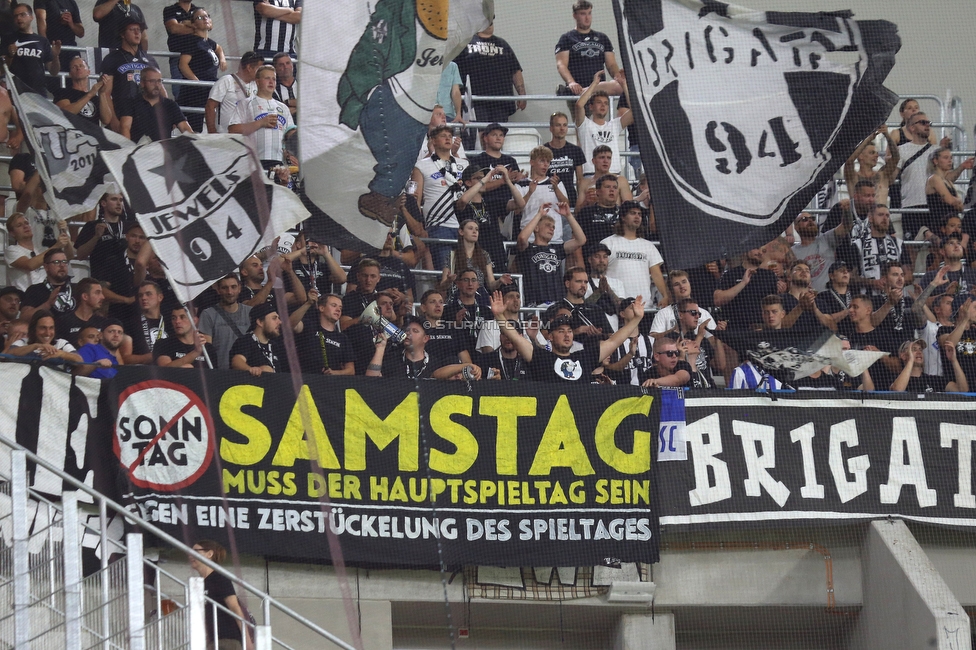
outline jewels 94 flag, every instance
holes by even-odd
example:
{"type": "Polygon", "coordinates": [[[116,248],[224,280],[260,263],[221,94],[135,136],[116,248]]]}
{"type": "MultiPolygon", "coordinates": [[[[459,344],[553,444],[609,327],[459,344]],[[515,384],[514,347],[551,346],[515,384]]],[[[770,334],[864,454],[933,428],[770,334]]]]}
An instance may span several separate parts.
{"type": "Polygon", "coordinates": [[[310,214],[293,192],[268,180],[244,136],[216,135],[185,135],[139,146],[128,152],[102,152],[106,164],[120,182],[122,190],[166,271],[174,290],[181,301],[188,302],[218,279],[235,270],[243,260],[272,242],[274,238],[306,218],[310,214]]]}
{"type": "Polygon", "coordinates": [[[613,0],[642,159],[649,181],[658,225],[671,268],[687,268],[763,245],[782,231],[833,176],[861,140],[886,120],[898,97],[882,85],[900,46],[896,25],[883,21],[856,21],[850,12],[761,12],[714,0],[613,0]]]}
{"type": "Polygon", "coordinates": [[[98,157],[99,151],[126,150],[135,146],[131,141],[118,134],[93,124],[83,117],[66,112],[13,77],[5,70],[8,91],[19,115],[30,147],[34,153],[35,163],[45,187],[44,196],[49,206],[60,220],[95,209],[103,193],[119,191],[103,160],[98,157]]]}

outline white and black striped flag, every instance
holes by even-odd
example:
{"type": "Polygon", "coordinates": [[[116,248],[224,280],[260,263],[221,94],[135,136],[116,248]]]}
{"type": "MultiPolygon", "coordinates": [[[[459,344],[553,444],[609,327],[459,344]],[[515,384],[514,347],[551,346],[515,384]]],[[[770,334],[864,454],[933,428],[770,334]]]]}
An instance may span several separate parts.
{"type": "Polygon", "coordinates": [[[44,183],[44,196],[49,206],[60,220],[95,209],[104,193],[119,191],[104,162],[98,156],[99,151],[124,150],[135,146],[127,138],[96,125],[84,118],[65,111],[12,76],[8,68],[5,72],[9,94],[18,112],[28,143],[34,154],[35,164],[44,183]]]}
{"type": "Polygon", "coordinates": [[[109,152],[102,155],[110,170],[121,182],[122,190],[165,269],[175,292],[181,301],[188,302],[214,282],[236,269],[242,261],[270,243],[279,235],[310,215],[294,192],[269,182],[244,136],[220,135],[185,135],[139,146],[129,152],[109,152]]]}
{"type": "Polygon", "coordinates": [[[882,85],[900,46],[896,25],[883,21],[856,21],[850,12],[811,13],[755,11],[716,0],[613,0],[635,119],[635,126],[658,225],[670,268],[689,268],[762,245],[777,236],[835,174],[861,140],[885,122],[898,97],[882,85]]]}

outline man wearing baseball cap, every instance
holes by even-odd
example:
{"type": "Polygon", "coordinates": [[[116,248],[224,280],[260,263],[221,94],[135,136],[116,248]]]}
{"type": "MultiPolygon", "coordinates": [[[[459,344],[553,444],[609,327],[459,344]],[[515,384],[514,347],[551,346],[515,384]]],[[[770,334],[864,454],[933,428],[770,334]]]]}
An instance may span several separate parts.
{"type": "MultiPolygon", "coordinates": [[[[820,312],[829,316],[836,326],[832,329],[836,331],[841,327],[840,323],[848,317],[848,308],[854,294],[849,287],[851,276],[850,268],[844,260],[837,260],[830,265],[828,269],[829,280],[825,289],[816,296],[815,303],[820,312]]],[[[849,320],[844,326],[844,332],[848,330],[849,320]]]]}
{"type": "Polygon", "coordinates": [[[274,306],[266,302],[252,307],[250,313],[250,330],[239,338],[230,349],[230,364],[232,369],[246,371],[256,377],[265,372],[286,372],[284,357],[279,355],[272,342],[281,335],[281,320],[274,306]]]}
{"type": "Polygon", "coordinates": [[[520,334],[505,316],[505,302],[500,292],[494,292],[491,307],[502,335],[513,342],[519,354],[529,364],[528,375],[531,380],[551,382],[589,380],[594,370],[620,346],[637,331],[644,314],[644,304],[641,296],[637,296],[632,305],[621,314],[626,323],[606,340],[588,340],[583,344],[583,348],[575,352],[570,352],[574,341],[573,325],[571,317],[561,316],[554,319],[547,328],[552,351],[537,348],[520,334]]]}

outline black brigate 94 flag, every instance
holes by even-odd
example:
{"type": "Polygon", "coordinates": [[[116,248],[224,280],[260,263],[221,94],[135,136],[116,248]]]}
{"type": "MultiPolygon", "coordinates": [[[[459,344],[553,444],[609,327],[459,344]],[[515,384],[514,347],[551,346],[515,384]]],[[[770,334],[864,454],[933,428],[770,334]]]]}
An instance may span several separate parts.
{"type": "Polygon", "coordinates": [[[895,24],[884,21],[856,21],[850,12],[760,12],[713,0],[613,0],[635,121],[634,125],[661,236],[671,268],[688,268],[754,248],[776,237],[832,177],[862,140],[887,119],[898,97],[882,85],[901,45],[895,24]]]}

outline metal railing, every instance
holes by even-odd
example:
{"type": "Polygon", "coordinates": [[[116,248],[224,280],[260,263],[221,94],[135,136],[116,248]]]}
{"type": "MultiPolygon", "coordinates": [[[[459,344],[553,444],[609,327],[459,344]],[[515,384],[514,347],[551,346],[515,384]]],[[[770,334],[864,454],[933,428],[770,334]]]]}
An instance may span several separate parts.
{"type": "MultiPolygon", "coordinates": [[[[257,650],[291,646],[271,636],[270,621],[272,607],[336,647],[352,650],[345,642],[219,565],[198,554],[188,546],[10,440],[0,437],[3,455],[10,454],[11,462],[1,462],[0,478],[9,480],[10,523],[0,516],[0,528],[12,530],[13,545],[0,553],[0,603],[13,601],[13,613],[0,618],[0,632],[13,626],[14,647],[25,647],[32,637],[32,616],[46,619],[39,624],[45,638],[57,638],[54,648],[129,647],[138,650],[145,648],[200,647],[189,643],[197,627],[202,635],[204,602],[201,578],[191,577],[188,584],[142,557],[142,534],[128,534],[126,542],[126,561],[109,563],[110,547],[120,551],[124,548],[108,535],[111,513],[230,579],[234,584],[262,601],[263,624],[255,625],[235,617],[253,632],[257,650]],[[61,507],[27,488],[27,460],[57,475],[71,490],[64,493],[61,507]],[[81,533],[99,537],[102,568],[91,576],[81,580],[81,533]],[[81,521],[78,512],[78,497],[97,505],[96,526],[81,521]],[[160,586],[164,577],[183,588],[182,604],[165,596],[160,586]],[[188,621],[196,616],[200,619],[188,627],[163,614],[163,601],[168,601],[188,621]],[[153,594],[156,616],[145,622],[144,588],[153,594]],[[154,571],[153,585],[143,585],[143,562],[154,571]],[[53,558],[60,542],[65,563],[61,574],[53,558]],[[47,553],[31,567],[31,548],[47,553]],[[29,511],[33,508],[35,533],[28,535],[29,511]],[[38,512],[44,512],[46,517],[37,528],[38,512]],[[64,537],[58,543],[58,530],[64,537]],[[62,631],[52,636],[51,630],[62,631]]],[[[234,616],[222,603],[211,604],[234,616]]]]}

